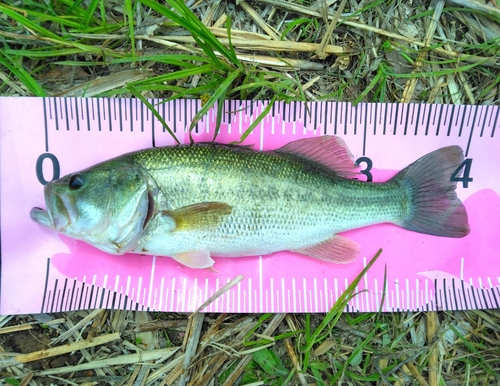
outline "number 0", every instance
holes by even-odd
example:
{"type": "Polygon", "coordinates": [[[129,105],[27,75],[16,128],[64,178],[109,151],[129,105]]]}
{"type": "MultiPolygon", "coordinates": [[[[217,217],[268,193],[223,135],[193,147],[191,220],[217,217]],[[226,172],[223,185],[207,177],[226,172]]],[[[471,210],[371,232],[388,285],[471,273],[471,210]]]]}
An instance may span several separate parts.
{"type": "Polygon", "coordinates": [[[60,176],[60,166],[58,160],[54,154],[48,153],[44,153],[39,156],[36,163],[36,173],[38,181],[43,185],[46,185],[50,181],[57,180],[60,176]],[[45,159],[49,159],[51,161],[53,170],[52,177],[49,181],[44,178],[43,171],[43,163],[45,159]]]}

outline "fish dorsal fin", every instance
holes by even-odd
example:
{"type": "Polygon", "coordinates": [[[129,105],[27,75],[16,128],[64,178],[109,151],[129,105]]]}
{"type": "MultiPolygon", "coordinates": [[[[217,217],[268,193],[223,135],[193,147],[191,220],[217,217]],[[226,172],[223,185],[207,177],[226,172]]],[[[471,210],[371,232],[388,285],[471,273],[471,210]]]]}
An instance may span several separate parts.
{"type": "Polygon", "coordinates": [[[207,230],[215,228],[222,223],[225,217],[232,213],[232,207],[227,204],[219,202],[204,202],[200,203],[189,205],[170,211],[164,211],[163,214],[172,218],[175,223],[174,231],[207,230]]]}
{"type": "Polygon", "coordinates": [[[358,167],[355,163],[353,156],[347,147],[343,139],[337,136],[326,136],[306,138],[294,141],[276,150],[277,153],[286,154],[290,154],[296,157],[320,164],[335,172],[339,176],[348,178],[352,178],[358,174],[358,167]]]}
{"type": "Polygon", "coordinates": [[[359,244],[343,236],[335,235],[333,237],[321,243],[296,250],[293,251],[302,254],[326,261],[339,264],[346,264],[355,261],[360,252],[360,248],[359,244]]]}

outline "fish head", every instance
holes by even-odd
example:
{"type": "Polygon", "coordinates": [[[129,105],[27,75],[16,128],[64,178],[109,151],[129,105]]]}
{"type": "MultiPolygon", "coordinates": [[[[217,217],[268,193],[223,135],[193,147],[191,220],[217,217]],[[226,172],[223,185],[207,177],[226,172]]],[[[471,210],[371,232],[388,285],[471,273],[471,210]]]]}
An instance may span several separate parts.
{"type": "Polygon", "coordinates": [[[116,162],[107,162],[85,170],[71,174],[46,184],[44,190],[46,210],[36,207],[32,209],[30,213],[32,220],[49,229],[76,239],[82,240],[106,252],[114,254],[122,254],[132,249],[138,241],[154,210],[154,193],[155,188],[146,174],[141,171],[136,165],[116,162]]]}

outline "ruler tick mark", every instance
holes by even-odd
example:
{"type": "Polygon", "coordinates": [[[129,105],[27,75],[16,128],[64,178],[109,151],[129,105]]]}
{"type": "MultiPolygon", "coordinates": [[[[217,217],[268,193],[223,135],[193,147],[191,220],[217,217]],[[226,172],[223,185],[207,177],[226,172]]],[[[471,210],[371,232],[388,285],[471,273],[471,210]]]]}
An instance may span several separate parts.
{"type": "Polygon", "coordinates": [[[455,105],[452,105],[451,110],[451,114],[450,114],[448,127],[447,136],[450,136],[451,132],[452,125],[453,123],[453,119],[455,112],[455,105]]]}
{"type": "Polygon", "coordinates": [[[102,131],[101,124],[101,107],[99,101],[99,99],[94,99],[94,103],[96,104],[97,113],[97,117],[98,131],[100,132],[102,131]]]}
{"type": "Polygon", "coordinates": [[[491,138],[493,138],[495,134],[495,131],[497,127],[497,123],[499,119],[500,113],[500,107],[498,106],[496,106],[496,113],[493,125],[492,126],[493,128],[491,134],[491,138]]]}
{"type": "MultiPolygon", "coordinates": [[[[474,109],[474,114],[472,120],[472,122],[470,126],[470,130],[469,137],[467,145],[465,152],[465,157],[467,157],[469,153],[470,148],[473,136],[475,122],[476,122],[477,113],[478,109],[476,109],[478,108],[474,109]]],[[[469,114],[469,118],[470,120],[470,115],[472,114],[469,114]]]]}
{"type": "Polygon", "coordinates": [[[439,115],[437,120],[436,133],[436,134],[434,135],[439,136],[439,134],[441,123],[442,116],[443,110],[444,105],[438,105],[439,111],[439,115]]]}
{"type": "Polygon", "coordinates": [[[396,109],[394,119],[393,131],[393,135],[396,135],[397,126],[398,126],[397,124],[399,113],[400,104],[396,104],[396,109]]]}
{"type": "MultiPolygon", "coordinates": [[[[44,129],[45,147],[45,152],[48,152],[48,129],[47,110],[47,98],[44,97],[42,100],[43,104],[44,124],[44,129]]],[[[50,98],[49,101],[50,103],[50,98]]]]}

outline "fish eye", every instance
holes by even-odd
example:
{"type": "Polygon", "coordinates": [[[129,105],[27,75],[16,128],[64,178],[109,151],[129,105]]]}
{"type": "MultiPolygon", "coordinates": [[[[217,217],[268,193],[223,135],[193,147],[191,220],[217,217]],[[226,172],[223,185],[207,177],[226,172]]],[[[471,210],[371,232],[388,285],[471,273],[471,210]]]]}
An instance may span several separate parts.
{"type": "Polygon", "coordinates": [[[83,174],[79,173],[78,173],[70,176],[69,183],[68,185],[71,190],[77,190],[82,187],[85,181],[83,174]]]}

